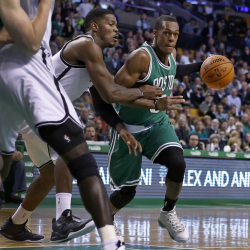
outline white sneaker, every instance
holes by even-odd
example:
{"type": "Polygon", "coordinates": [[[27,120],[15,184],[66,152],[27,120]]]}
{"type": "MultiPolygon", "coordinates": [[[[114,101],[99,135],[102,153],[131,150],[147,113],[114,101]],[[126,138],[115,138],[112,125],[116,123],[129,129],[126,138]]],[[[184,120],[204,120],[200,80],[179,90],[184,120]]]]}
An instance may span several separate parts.
{"type": "Polygon", "coordinates": [[[115,216],[114,215],[114,219],[113,223],[115,230],[116,235],[119,241],[120,240],[122,244],[123,246],[125,244],[124,239],[121,233],[117,227],[116,224],[115,220],[115,216]]]}
{"type": "Polygon", "coordinates": [[[175,241],[180,242],[186,242],[189,238],[189,234],[187,230],[183,224],[182,224],[178,218],[174,206],[174,209],[170,211],[163,211],[161,208],[159,219],[158,217],[158,222],[161,227],[167,229],[171,238],[175,241]]]}

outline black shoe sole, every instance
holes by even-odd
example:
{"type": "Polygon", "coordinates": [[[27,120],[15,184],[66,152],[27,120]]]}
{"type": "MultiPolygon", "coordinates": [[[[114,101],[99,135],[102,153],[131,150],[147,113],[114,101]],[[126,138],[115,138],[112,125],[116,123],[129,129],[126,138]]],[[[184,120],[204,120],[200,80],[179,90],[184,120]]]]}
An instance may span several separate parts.
{"type": "MultiPolygon", "coordinates": [[[[80,230],[76,232],[70,232],[67,237],[56,239],[52,239],[51,237],[50,242],[55,243],[59,243],[66,242],[70,240],[81,236],[87,234],[91,232],[95,229],[95,225],[92,219],[90,222],[86,223],[85,227],[84,227],[80,230]]],[[[58,234],[59,238],[60,237],[59,235],[61,234],[58,234]]]]}
{"type": "Polygon", "coordinates": [[[39,240],[20,240],[14,239],[14,237],[9,235],[2,232],[0,228],[0,234],[5,238],[12,241],[16,242],[20,242],[35,243],[42,243],[44,240],[44,238],[39,240]]]}

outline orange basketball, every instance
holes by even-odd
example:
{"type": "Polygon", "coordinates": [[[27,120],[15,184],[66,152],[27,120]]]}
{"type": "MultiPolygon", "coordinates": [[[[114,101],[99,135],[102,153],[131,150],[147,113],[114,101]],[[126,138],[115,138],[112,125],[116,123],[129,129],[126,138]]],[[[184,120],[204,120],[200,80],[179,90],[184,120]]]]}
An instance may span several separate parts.
{"type": "Polygon", "coordinates": [[[203,62],[203,63],[200,70],[200,74],[203,81],[209,87],[217,89],[226,87],[232,80],[234,76],[234,69],[233,65],[229,59],[224,56],[220,55],[213,55],[209,57],[203,62]]]}

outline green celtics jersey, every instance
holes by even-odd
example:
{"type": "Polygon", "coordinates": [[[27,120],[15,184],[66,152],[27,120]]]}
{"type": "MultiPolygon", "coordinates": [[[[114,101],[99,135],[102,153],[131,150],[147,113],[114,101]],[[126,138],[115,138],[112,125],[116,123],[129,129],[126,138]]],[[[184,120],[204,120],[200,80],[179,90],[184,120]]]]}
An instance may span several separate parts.
{"type": "MultiPolygon", "coordinates": [[[[169,96],[173,88],[173,85],[176,72],[176,63],[172,53],[168,56],[169,66],[167,66],[161,62],[151,46],[145,42],[141,47],[147,51],[150,56],[150,63],[148,73],[144,79],[140,80],[138,79],[134,87],[139,87],[146,84],[161,87],[163,92],[163,97],[169,96]]],[[[166,115],[166,111],[156,111],[153,109],[143,109],[127,107],[122,105],[120,108],[119,114],[123,122],[127,124],[134,125],[141,125],[148,126],[160,122],[164,119],[166,115]]]]}

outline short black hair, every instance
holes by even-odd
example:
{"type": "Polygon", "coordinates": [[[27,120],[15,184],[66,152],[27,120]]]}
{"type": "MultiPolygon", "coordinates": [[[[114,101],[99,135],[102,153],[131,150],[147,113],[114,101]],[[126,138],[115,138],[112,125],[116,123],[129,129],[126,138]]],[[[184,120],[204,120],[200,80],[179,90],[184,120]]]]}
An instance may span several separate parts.
{"type": "Polygon", "coordinates": [[[163,20],[164,21],[175,22],[177,23],[177,21],[173,16],[167,15],[163,15],[159,17],[156,19],[156,20],[155,24],[154,29],[157,30],[161,29],[162,25],[163,20]]]}
{"type": "Polygon", "coordinates": [[[109,14],[114,15],[114,13],[107,9],[98,8],[94,8],[96,9],[91,10],[87,15],[84,22],[85,30],[88,31],[89,31],[91,27],[91,23],[93,22],[97,22],[101,19],[104,18],[105,15],[109,14]]]}

